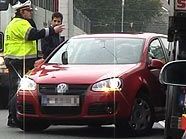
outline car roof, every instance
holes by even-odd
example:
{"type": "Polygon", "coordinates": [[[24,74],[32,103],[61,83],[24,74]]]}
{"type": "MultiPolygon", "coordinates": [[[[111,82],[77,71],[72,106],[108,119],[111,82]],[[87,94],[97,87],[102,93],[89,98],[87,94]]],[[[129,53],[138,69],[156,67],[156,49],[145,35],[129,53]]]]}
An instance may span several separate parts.
{"type": "Polygon", "coordinates": [[[123,37],[136,38],[143,38],[145,39],[159,36],[163,37],[167,37],[167,35],[154,33],[107,33],[103,34],[85,34],[72,37],[73,38],[93,38],[97,37],[95,38],[104,37],[112,37],[110,38],[117,37],[115,38],[119,37],[123,37]]]}

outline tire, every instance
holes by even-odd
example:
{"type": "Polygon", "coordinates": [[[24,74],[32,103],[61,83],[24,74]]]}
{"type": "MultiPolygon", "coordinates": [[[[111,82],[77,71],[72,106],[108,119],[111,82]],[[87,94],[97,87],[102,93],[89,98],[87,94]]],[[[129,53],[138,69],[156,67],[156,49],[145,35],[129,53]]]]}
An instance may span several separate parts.
{"type": "Polygon", "coordinates": [[[168,89],[166,93],[166,108],[165,119],[165,123],[164,138],[166,139],[170,139],[172,138],[170,134],[172,132],[170,128],[171,119],[173,104],[173,100],[174,96],[173,91],[173,87],[171,86],[172,87],[168,87],[168,89]]]}
{"type": "Polygon", "coordinates": [[[8,97],[9,91],[8,87],[0,87],[1,92],[0,95],[0,109],[7,109],[8,105],[8,97]]]}
{"type": "Polygon", "coordinates": [[[48,128],[50,125],[48,122],[46,122],[38,120],[39,121],[31,120],[26,120],[24,121],[18,121],[18,123],[17,123],[19,128],[23,130],[23,131],[30,132],[39,132],[44,130],[48,128]]]}
{"type": "Polygon", "coordinates": [[[154,123],[154,109],[147,95],[140,93],[140,95],[136,97],[132,111],[131,116],[130,116],[128,121],[126,121],[124,120],[119,122],[119,126],[123,131],[127,129],[127,131],[130,135],[135,136],[139,136],[147,134],[151,130],[154,123]]]}
{"type": "Polygon", "coordinates": [[[166,106],[165,121],[164,139],[181,139],[184,133],[184,131],[182,130],[180,130],[176,128],[171,128],[171,117],[174,112],[175,105],[177,96],[176,97],[177,93],[175,92],[175,88],[173,86],[169,86],[167,91],[166,94],[166,106]]]}

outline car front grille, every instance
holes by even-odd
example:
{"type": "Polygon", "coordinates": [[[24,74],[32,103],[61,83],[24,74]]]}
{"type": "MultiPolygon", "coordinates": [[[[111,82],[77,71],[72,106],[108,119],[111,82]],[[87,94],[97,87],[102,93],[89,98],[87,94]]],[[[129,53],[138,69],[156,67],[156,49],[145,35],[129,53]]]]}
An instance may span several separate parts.
{"type": "MultiPolygon", "coordinates": [[[[39,87],[39,93],[45,95],[54,95],[56,94],[57,96],[57,92],[56,89],[58,84],[40,84],[39,87]]],[[[70,95],[74,94],[79,95],[83,95],[87,89],[88,89],[89,85],[69,85],[69,90],[67,96],[68,94],[70,95]]]]}
{"type": "Polygon", "coordinates": [[[58,116],[69,116],[78,115],[81,113],[81,109],[80,105],[79,107],[69,107],[59,106],[59,107],[57,106],[53,107],[55,106],[50,106],[48,107],[45,106],[41,107],[41,110],[43,114],[53,115],[58,116]]]}
{"type": "MultiPolygon", "coordinates": [[[[41,106],[41,111],[43,114],[56,115],[74,115],[79,115],[81,112],[81,108],[84,101],[84,99],[85,93],[89,86],[90,85],[69,85],[69,89],[67,93],[63,94],[66,95],[79,95],[80,99],[80,106],[41,106]]],[[[58,95],[56,88],[58,84],[40,84],[39,87],[39,91],[40,105],[41,103],[41,96],[44,95],[58,95]]]]}

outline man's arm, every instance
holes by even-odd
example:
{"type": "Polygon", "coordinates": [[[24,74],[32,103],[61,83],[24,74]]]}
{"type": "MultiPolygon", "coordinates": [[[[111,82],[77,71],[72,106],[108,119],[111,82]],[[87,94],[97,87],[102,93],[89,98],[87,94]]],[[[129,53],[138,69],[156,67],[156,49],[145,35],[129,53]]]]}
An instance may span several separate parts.
{"type": "Polygon", "coordinates": [[[32,27],[30,28],[29,28],[26,34],[26,35],[25,39],[28,40],[36,40],[46,37],[50,35],[54,35],[55,34],[55,30],[51,27],[42,29],[41,30],[37,30],[37,29],[32,27]]]}
{"type": "Polygon", "coordinates": [[[28,30],[25,37],[26,40],[37,40],[45,37],[54,35],[55,33],[59,33],[63,31],[64,30],[63,25],[57,25],[59,26],[55,26],[53,29],[53,27],[45,28],[40,30],[36,30],[38,29],[32,27],[28,29],[28,30]]]}

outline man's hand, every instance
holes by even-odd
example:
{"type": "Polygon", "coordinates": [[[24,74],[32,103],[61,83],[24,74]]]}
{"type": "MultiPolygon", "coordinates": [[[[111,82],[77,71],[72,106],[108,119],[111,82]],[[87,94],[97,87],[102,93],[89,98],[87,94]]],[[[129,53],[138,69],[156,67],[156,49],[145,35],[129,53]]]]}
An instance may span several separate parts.
{"type": "Polygon", "coordinates": [[[35,69],[36,67],[40,67],[44,62],[44,59],[42,58],[37,60],[36,60],[34,64],[35,69]]]}
{"type": "Polygon", "coordinates": [[[57,25],[59,26],[55,26],[54,29],[55,33],[60,33],[65,29],[64,26],[66,25],[57,25]]]}

